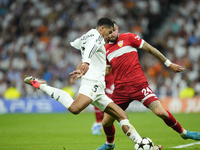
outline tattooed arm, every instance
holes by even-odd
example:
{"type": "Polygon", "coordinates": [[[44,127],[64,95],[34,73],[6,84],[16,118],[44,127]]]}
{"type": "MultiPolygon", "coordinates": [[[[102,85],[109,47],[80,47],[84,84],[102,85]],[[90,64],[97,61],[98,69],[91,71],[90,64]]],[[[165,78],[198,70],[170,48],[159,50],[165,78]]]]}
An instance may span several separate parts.
{"type": "Polygon", "coordinates": [[[184,69],[183,67],[176,64],[172,63],[158,50],[149,44],[145,41],[144,42],[142,49],[150,53],[157,58],[162,62],[165,63],[166,66],[170,68],[173,72],[180,72],[185,71],[185,67],[184,69]]]}
{"type": "Polygon", "coordinates": [[[162,53],[152,46],[146,42],[144,40],[144,43],[142,49],[150,53],[161,61],[161,62],[165,63],[167,59],[162,53]]]}

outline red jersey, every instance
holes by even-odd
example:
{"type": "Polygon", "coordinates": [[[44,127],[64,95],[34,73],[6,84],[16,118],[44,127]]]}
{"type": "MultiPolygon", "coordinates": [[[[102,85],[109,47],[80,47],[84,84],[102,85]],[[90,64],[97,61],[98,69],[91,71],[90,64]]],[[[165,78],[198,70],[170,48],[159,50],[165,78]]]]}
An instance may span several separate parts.
{"type": "Polygon", "coordinates": [[[119,84],[124,86],[129,85],[134,85],[134,86],[137,90],[142,88],[143,86],[147,86],[148,84],[147,80],[144,74],[140,64],[138,55],[136,47],[137,48],[142,48],[144,42],[145,41],[138,36],[138,35],[131,33],[120,33],[118,39],[115,43],[110,43],[105,46],[106,50],[106,54],[108,63],[109,66],[110,64],[112,68],[112,72],[114,76],[114,84],[116,88],[119,84]]]}

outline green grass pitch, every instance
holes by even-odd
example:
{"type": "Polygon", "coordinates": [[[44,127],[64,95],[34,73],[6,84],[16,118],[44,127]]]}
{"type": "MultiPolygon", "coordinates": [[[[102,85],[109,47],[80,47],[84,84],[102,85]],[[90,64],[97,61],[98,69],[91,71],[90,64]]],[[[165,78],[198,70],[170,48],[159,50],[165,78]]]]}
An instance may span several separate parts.
{"type": "MultiPolygon", "coordinates": [[[[6,114],[0,115],[0,150],[94,150],[100,146],[105,142],[105,136],[103,132],[100,136],[91,134],[91,126],[94,121],[94,113],[87,113],[85,112],[78,115],[74,115],[70,113],[54,114],[6,114]]],[[[138,113],[130,113],[129,111],[128,115],[132,124],[137,130],[141,136],[145,136],[151,138],[155,144],[163,144],[163,150],[180,150],[175,148],[168,148],[170,147],[192,143],[197,142],[192,140],[184,140],[175,132],[171,128],[167,127],[163,121],[150,112],[138,113]]],[[[175,118],[181,123],[184,128],[193,131],[200,131],[200,114],[196,113],[197,114],[174,114],[175,118]]],[[[123,133],[119,126],[115,122],[116,132],[116,136],[115,140],[116,144],[115,150],[134,150],[134,145],[123,133]]],[[[180,149],[189,150],[193,150],[200,149],[200,144],[180,149]]]]}

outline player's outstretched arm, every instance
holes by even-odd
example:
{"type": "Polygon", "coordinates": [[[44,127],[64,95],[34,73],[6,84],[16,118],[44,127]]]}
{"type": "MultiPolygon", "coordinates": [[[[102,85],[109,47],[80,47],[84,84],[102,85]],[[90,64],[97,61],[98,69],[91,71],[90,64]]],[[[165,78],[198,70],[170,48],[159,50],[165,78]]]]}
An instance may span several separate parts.
{"type": "Polygon", "coordinates": [[[149,44],[145,41],[144,42],[142,49],[150,53],[157,58],[162,62],[174,72],[180,72],[185,71],[185,67],[184,69],[183,67],[176,64],[172,63],[158,50],[149,44]]]}

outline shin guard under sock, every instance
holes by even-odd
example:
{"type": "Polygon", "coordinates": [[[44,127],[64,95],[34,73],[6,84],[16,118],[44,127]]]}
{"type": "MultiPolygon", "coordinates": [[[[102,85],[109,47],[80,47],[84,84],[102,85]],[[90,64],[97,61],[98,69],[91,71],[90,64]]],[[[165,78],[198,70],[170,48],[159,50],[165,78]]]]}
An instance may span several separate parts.
{"type": "Polygon", "coordinates": [[[47,85],[45,84],[41,84],[39,88],[41,90],[45,92],[54,99],[58,101],[68,109],[74,101],[72,97],[66,92],[60,89],[55,88],[47,85]]]}
{"type": "Polygon", "coordinates": [[[137,143],[135,142],[141,138],[141,137],[133,126],[130,124],[128,119],[123,119],[125,120],[122,120],[119,122],[122,129],[122,126],[126,125],[130,128],[129,129],[126,133],[126,134],[130,140],[134,142],[135,143],[137,143]]]}
{"type": "Polygon", "coordinates": [[[179,133],[182,133],[184,130],[180,124],[169,111],[166,110],[169,115],[170,116],[166,119],[163,119],[166,124],[174,130],[179,133]]]}
{"type": "Polygon", "coordinates": [[[107,141],[107,143],[113,143],[114,141],[115,136],[114,138],[115,132],[115,128],[113,124],[112,126],[108,127],[103,127],[104,131],[106,135],[107,141]]]}

